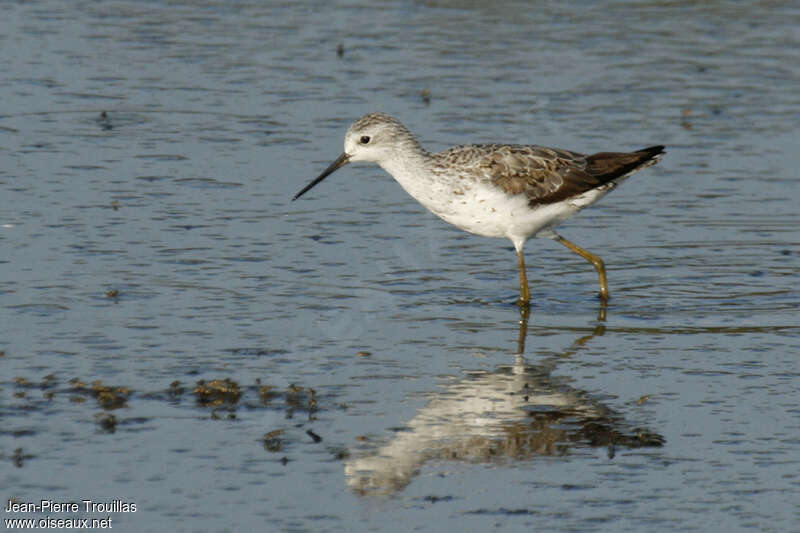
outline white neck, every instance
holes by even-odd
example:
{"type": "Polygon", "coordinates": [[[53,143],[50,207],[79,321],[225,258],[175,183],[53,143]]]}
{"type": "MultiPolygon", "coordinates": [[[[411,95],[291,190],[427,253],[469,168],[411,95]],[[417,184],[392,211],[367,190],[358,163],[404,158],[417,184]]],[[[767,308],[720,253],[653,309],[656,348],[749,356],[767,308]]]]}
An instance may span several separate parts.
{"type": "Polygon", "coordinates": [[[436,175],[431,170],[432,162],[430,153],[421,150],[405,150],[379,162],[380,166],[394,178],[409,194],[426,207],[436,212],[436,207],[442,199],[436,192],[439,187],[434,186],[438,180],[436,175]]]}

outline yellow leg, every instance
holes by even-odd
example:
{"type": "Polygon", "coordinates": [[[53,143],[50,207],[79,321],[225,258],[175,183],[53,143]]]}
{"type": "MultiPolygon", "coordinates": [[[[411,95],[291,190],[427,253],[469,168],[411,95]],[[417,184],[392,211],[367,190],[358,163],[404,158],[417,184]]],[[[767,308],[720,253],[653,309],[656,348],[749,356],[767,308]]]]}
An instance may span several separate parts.
{"type": "Polygon", "coordinates": [[[521,307],[529,307],[530,296],[523,253],[522,250],[518,250],[518,263],[520,270],[520,298],[517,303],[521,307]]]}
{"type": "Polygon", "coordinates": [[[525,347],[525,342],[527,334],[527,330],[528,322],[530,314],[530,306],[521,306],[520,309],[520,319],[519,326],[520,324],[518,339],[518,350],[517,355],[521,357],[524,353],[525,347]]]}
{"type": "Polygon", "coordinates": [[[609,294],[604,263],[601,258],[588,251],[581,248],[560,236],[556,236],[556,240],[563,245],[579,255],[591,263],[598,272],[601,286],[601,297],[604,302],[608,300],[609,294]]]}

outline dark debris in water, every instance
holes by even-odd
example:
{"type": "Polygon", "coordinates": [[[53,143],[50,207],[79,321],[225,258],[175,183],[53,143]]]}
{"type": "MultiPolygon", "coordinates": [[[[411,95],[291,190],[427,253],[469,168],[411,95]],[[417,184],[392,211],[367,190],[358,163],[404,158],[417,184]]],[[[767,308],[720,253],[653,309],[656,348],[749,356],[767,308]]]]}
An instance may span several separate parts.
{"type": "Polygon", "coordinates": [[[31,459],[35,458],[35,456],[31,454],[26,453],[22,447],[20,447],[15,449],[11,457],[12,463],[18,468],[22,468],[25,462],[31,459]]]}
{"type": "Polygon", "coordinates": [[[539,514],[538,511],[530,509],[510,509],[501,507],[497,509],[480,509],[473,511],[467,511],[468,514],[485,515],[513,516],[514,515],[534,515],[539,514]]]}
{"type": "Polygon", "coordinates": [[[426,88],[425,88],[420,91],[420,96],[423,102],[426,106],[430,105],[431,101],[431,93],[430,89],[426,88]]]}
{"type": "Polygon", "coordinates": [[[422,498],[422,501],[431,503],[446,502],[454,500],[453,496],[443,496],[429,495],[422,498]]]}
{"type": "Polygon", "coordinates": [[[286,415],[291,415],[295,411],[308,412],[311,419],[313,420],[313,414],[317,409],[316,391],[312,388],[299,386],[291,384],[285,396],[285,400],[290,409],[286,415]]]}
{"type": "Polygon", "coordinates": [[[240,356],[255,357],[271,357],[279,355],[284,355],[288,353],[288,351],[284,349],[276,348],[252,347],[244,347],[240,348],[232,348],[224,350],[227,353],[240,356]]]}
{"type": "Polygon", "coordinates": [[[101,432],[108,433],[115,433],[118,421],[115,415],[111,413],[103,413],[97,413],[95,416],[95,420],[99,427],[101,432]]]}
{"type": "MultiPolygon", "coordinates": [[[[90,385],[78,378],[73,378],[69,380],[70,390],[73,394],[71,400],[75,403],[83,403],[89,396],[94,397],[102,409],[111,410],[126,407],[128,399],[133,392],[130,388],[122,386],[110,386],[106,385],[100,380],[96,380],[90,385]]],[[[49,397],[53,399],[56,393],[49,397]]]]}
{"type": "MultiPolygon", "coordinates": [[[[172,380],[165,389],[149,392],[137,392],[131,387],[120,385],[108,385],[99,380],[89,381],[76,377],[66,380],[50,373],[39,380],[19,376],[12,379],[13,395],[18,400],[10,408],[19,412],[57,408],[63,411],[64,405],[98,407],[102,409],[91,417],[95,433],[112,434],[120,430],[131,431],[139,430],[153,417],[128,417],[120,415],[122,408],[130,409],[137,399],[172,404],[190,404],[194,409],[210,410],[210,420],[238,420],[240,409],[247,413],[254,410],[265,409],[283,411],[286,419],[293,419],[299,412],[307,415],[307,421],[294,422],[291,428],[273,429],[264,433],[262,440],[265,450],[272,453],[283,452],[291,445],[307,441],[309,436],[314,443],[322,442],[322,437],[307,426],[307,422],[313,422],[319,407],[319,396],[314,388],[297,384],[281,387],[264,383],[259,378],[251,385],[243,385],[230,378],[209,379],[196,381],[194,386],[184,384],[179,380],[172,380]]],[[[10,435],[16,438],[31,437],[40,432],[35,428],[7,426],[0,434],[10,435]]],[[[20,449],[12,460],[19,466],[32,457],[20,449]]],[[[350,455],[345,449],[331,452],[336,458],[350,455]]],[[[284,464],[289,462],[288,456],[279,460],[284,464]]]]}
{"type": "Polygon", "coordinates": [[[180,398],[185,392],[185,388],[181,386],[181,382],[178,380],[174,380],[176,381],[171,382],[167,393],[171,398],[176,399],[180,398]]]}
{"type": "Polygon", "coordinates": [[[97,123],[103,131],[111,131],[114,127],[109,115],[106,111],[102,111],[97,119],[97,123]]]}
{"type": "Polygon", "coordinates": [[[262,403],[266,405],[268,403],[277,395],[277,391],[274,390],[272,386],[267,385],[259,386],[259,396],[262,403]]]}
{"type": "Polygon", "coordinates": [[[277,429],[279,430],[274,430],[267,433],[263,436],[263,441],[265,450],[272,452],[279,452],[283,450],[284,444],[284,436],[285,430],[281,429],[277,429]]]}
{"type": "Polygon", "coordinates": [[[233,405],[237,404],[241,396],[238,383],[228,378],[223,379],[218,379],[207,382],[203,380],[198,381],[194,391],[198,404],[205,406],[233,405]]]}
{"type": "Polygon", "coordinates": [[[345,460],[351,457],[351,453],[347,448],[343,447],[334,447],[329,450],[331,452],[333,459],[338,461],[345,460]]]}

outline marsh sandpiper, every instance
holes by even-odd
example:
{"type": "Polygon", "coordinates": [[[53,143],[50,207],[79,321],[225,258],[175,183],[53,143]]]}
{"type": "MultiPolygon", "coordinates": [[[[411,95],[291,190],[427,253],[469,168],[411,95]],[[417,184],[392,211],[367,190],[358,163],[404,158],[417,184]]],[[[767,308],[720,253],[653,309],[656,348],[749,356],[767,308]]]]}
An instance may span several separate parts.
{"type": "Polygon", "coordinates": [[[664,146],[654,146],[631,152],[603,152],[587,155],[567,150],[531,145],[485,144],[460,145],[438,153],[427,152],[405,126],[389,114],[374,112],[361,117],[346,132],[343,153],[315,179],[295,195],[294,201],[336,170],[351,162],[367,161],[376,163],[391,175],[414,198],[440,218],[468,232],[487,237],[504,237],[511,240],[517,252],[520,272],[520,306],[529,307],[530,296],[523,253],[524,243],[533,236],[553,239],[590,262],[598,272],[603,302],[607,301],[609,294],[604,263],[598,256],[572,243],[553,231],[557,225],[599,200],[633,173],[657,163],[664,153],[664,146]]]}

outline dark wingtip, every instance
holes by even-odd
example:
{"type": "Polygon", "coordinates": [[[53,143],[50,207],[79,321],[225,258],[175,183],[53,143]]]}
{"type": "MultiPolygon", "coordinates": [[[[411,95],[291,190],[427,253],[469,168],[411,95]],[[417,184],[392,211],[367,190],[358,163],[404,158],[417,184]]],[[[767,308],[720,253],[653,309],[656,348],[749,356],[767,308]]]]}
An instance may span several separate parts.
{"type": "Polygon", "coordinates": [[[636,152],[642,153],[646,153],[653,156],[665,153],[665,145],[656,145],[650,147],[639,150],[636,152]]]}

